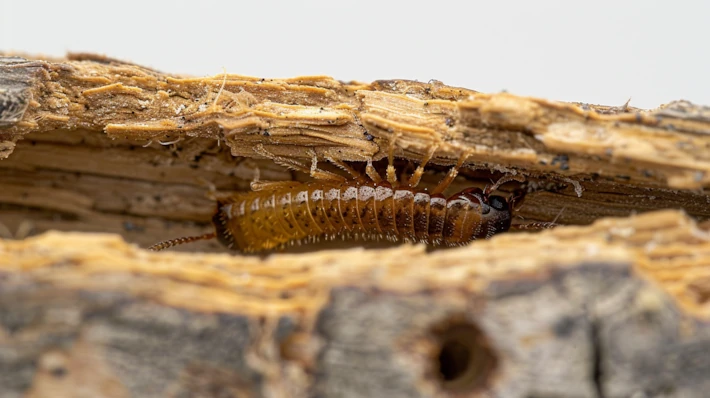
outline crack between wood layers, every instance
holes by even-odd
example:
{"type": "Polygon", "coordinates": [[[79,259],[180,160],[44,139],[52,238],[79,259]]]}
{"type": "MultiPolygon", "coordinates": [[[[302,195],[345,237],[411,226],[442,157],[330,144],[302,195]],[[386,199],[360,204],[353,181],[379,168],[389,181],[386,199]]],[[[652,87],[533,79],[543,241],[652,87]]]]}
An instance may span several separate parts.
{"type": "Polygon", "coordinates": [[[599,320],[589,315],[589,336],[592,353],[592,371],[591,375],[597,398],[605,398],[603,382],[604,377],[603,366],[603,350],[600,332],[601,326],[599,320]]]}

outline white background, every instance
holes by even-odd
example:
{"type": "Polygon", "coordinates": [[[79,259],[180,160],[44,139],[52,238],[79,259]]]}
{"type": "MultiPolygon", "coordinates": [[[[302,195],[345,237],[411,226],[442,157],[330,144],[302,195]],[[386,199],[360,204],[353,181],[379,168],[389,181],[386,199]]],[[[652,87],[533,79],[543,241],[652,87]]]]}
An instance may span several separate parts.
{"type": "Polygon", "coordinates": [[[206,1],[46,1],[0,0],[0,51],[18,51],[59,56],[69,51],[101,53],[170,72],[198,75],[221,75],[223,66],[228,72],[263,77],[283,77],[324,74],[343,80],[371,81],[378,79],[403,78],[424,81],[435,78],[447,84],[491,92],[506,90],[514,93],[562,100],[621,105],[630,97],[632,106],[651,108],[677,98],[710,105],[710,1],[489,1],[482,2],[424,1],[393,2],[379,1],[206,1]]]}

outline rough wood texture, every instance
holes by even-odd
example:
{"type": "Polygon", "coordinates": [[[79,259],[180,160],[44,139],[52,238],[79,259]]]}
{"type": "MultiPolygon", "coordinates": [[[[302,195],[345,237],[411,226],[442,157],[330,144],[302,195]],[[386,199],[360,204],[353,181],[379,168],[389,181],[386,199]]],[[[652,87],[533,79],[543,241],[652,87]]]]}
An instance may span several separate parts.
{"type": "Polygon", "coordinates": [[[710,365],[709,280],[710,236],[681,213],[668,210],[625,219],[605,219],[587,227],[564,227],[538,234],[509,234],[461,248],[426,254],[422,247],[406,246],[384,250],[326,251],[258,258],[212,254],[149,253],[127,244],[115,236],[50,233],[26,240],[0,242],[1,296],[0,381],[3,396],[18,396],[29,388],[39,397],[50,388],[82,388],[113,397],[206,394],[228,393],[272,396],[452,396],[477,392],[484,396],[631,396],[636,393],[699,396],[710,387],[707,374],[710,365]],[[470,367],[487,376],[482,380],[465,372],[446,383],[440,378],[440,349],[456,342],[476,356],[470,367]]]}
{"type": "MultiPolygon", "coordinates": [[[[257,169],[264,180],[306,179],[256,156],[252,147],[261,143],[274,153],[309,160],[311,151],[360,165],[369,158],[382,159],[393,140],[401,165],[417,161],[434,146],[436,155],[425,184],[433,182],[464,153],[470,154],[455,187],[484,184],[504,172],[524,174],[533,188],[517,216],[571,225],[536,234],[508,234],[457,249],[429,252],[420,246],[322,251],[307,246],[298,254],[277,254],[264,258],[225,254],[148,253],[112,235],[49,232],[26,240],[0,240],[0,395],[40,397],[64,392],[85,396],[457,396],[540,397],[703,396],[710,370],[710,236],[693,221],[710,219],[710,198],[702,191],[710,184],[710,109],[678,101],[655,110],[573,104],[453,88],[437,82],[381,81],[368,84],[339,82],[326,77],[259,79],[227,74],[204,79],[172,75],[102,57],[75,53],[65,60],[0,59],[0,236],[19,239],[49,230],[111,232],[144,247],[166,238],[208,232],[213,203],[205,196],[211,183],[220,191],[246,190],[257,169]]],[[[183,251],[222,251],[213,241],[179,247],[183,251]]]]}
{"type": "MultiPolygon", "coordinates": [[[[308,149],[340,159],[357,160],[383,157],[393,136],[398,156],[415,161],[436,144],[434,164],[451,165],[464,152],[471,152],[465,174],[483,185],[502,171],[523,173],[544,189],[529,195],[517,215],[529,220],[552,221],[557,215],[561,224],[587,224],[603,216],[623,216],[652,209],[681,208],[702,220],[710,218],[709,200],[702,190],[708,183],[709,110],[679,101],[655,111],[559,103],[504,94],[485,94],[446,86],[438,82],[381,81],[370,84],[343,83],[324,77],[286,79],[260,79],[226,74],[204,79],[168,75],[130,64],[79,54],[64,62],[31,61],[7,57],[0,65],[2,102],[0,140],[3,175],[0,205],[3,236],[24,235],[52,229],[122,233],[129,240],[145,246],[170,237],[207,232],[212,205],[206,197],[208,183],[223,191],[247,189],[257,167],[266,181],[302,178],[264,160],[243,161],[241,156],[254,157],[253,146],[261,142],[274,153],[310,160],[308,149]]],[[[220,250],[213,243],[200,243],[195,249],[220,250]]]]}

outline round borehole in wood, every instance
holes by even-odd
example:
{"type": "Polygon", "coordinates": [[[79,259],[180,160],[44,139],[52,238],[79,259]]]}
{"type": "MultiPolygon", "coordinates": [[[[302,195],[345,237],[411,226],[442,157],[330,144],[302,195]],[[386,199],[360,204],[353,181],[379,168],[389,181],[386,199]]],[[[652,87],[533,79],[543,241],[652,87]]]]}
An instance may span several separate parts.
{"type": "Polygon", "coordinates": [[[455,324],[438,333],[439,350],[435,365],[438,369],[439,376],[444,389],[453,392],[467,392],[487,388],[496,370],[498,360],[486,337],[478,327],[472,324],[455,324]]]}

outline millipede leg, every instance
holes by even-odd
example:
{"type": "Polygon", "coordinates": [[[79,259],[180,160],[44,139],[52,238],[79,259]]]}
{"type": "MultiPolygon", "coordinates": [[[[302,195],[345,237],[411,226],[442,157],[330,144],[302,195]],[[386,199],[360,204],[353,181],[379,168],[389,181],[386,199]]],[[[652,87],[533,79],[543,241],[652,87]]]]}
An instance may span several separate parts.
{"type": "Polygon", "coordinates": [[[258,180],[250,182],[250,186],[251,190],[256,192],[271,189],[275,190],[277,189],[292,188],[299,185],[300,183],[296,181],[267,181],[258,180]]]}
{"type": "Polygon", "coordinates": [[[460,168],[461,168],[465,161],[470,155],[470,152],[465,152],[460,156],[456,165],[450,169],[449,173],[442,180],[432,192],[432,194],[441,194],[446,190],[456,177],[460,168]]]}
{"type": "Polygon", "coordinates": [[[312,156],[312,161],[311,166],[309,172],[310,176],[316,179],[337,181],[341,182],[346,180],[346,178],[340,175],[327,171],[320,169],[318,169],[317,165],[318,161],[316,152],[312,149],[310,152],[312,156]]]}
{"type": "Polygon", "coordinates": [[[369,178],[374,182],[376,183],[380,183],[382,179],[378,172],[377,171],[374,167],[372,163],[372,159],[369,159],[367,163],[366,169],[366,173],[369,178]]]}
{"type": "Polygon", "coordinates": [[[400,135],[396,134],[392,139],[391,137],[388,153],[388,165],[386,171],[386,178],[389,183],[394,187],[398,186],[398,182],[394,165],[394,157],[395,143],[397,139],[400,135]]]}
{"type": "Polygon", "coordinates": [[[409,179],[407,184],[411,188],[416,187],[419,183],[423,174],[425,169],[424,169],[427,164],[432,158],[438,146],[439,145],[432,145],[423,159],[417,167],[414,172],[409,179]]]}
{"type": "Polygon", "coordinates": [[[343,161],[335,159],[331,157],[326,157],[326,161],[327,160],[336,166],[350,174],[353,178],[359,182],[364,183],[366,179],[362,174],[355,170],[343,161]]]}
{"type": "Polygon", "coordinates": [[[273,161],[277,164],[292,170],[299,171],[309,175],[316,179],[339,181],[345,181],[345,178],[339,175],[323,170],[317,168],[317,158],[316,153],[312,150],[312,164],[310,168],[296,160],[284,157],[278,156],[266,150],[263,146],[260,144],[253,148],[255,152],[273,161]]]}

